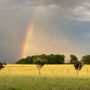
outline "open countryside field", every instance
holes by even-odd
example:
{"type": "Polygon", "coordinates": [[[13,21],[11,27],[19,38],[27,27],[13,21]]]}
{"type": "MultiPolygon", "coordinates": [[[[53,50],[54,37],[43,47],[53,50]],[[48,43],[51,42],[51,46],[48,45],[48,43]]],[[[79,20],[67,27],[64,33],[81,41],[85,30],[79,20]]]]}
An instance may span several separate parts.
{"type": "MultiPolygon", "coordinates": [[[[59,76],[66,76],[70,75],[71,76],[75,76],[76,75],[77,77],[77,73],[73,65],[64,65],[66,64],[62,65],[63,64],[59,65],[44,65],[41,70],[41,74],[44,75],[51,75],[52,77],[52,72],[54,77],[54,75],[59,76]]],[[[22,65],[15,64],[11,65],[13,64],[9,64],[7,65],[6,65],[4,69],[1,70],[1,74],[9,74],[7,73],[12,74],[23,74],[30,75],[28,74],[33,75],[31,74],[37,75],[38,74],[38,70],[36,65],[28,65],[20,64],[22,65]]],[[[79,76],[90,76],[90,65],[84,65],[80,71],[79,72],[79,76]]]]}
{"type": "Polygon", "coordinates": [[[73,65],[44,65],[44,66],[41,71],[41,75],[38,74],[38,70],[36,66],[37,65],[6,65],[4,69],[1,70],[0,75],[0,90],[90,90],[90,70],[89,65],[84,65],[81,71],[80,70],[78,77],[77,74],[76,70],[75,70],[73,65]]]}

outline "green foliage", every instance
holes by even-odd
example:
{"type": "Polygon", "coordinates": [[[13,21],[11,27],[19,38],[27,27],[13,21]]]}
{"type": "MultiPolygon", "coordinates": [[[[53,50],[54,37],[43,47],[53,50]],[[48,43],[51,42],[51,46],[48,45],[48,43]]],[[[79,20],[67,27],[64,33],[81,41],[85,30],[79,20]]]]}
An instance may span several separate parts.
{"type": "Polygon", "coordinates": [[[63,55],[55,54],[57,55],[52,54],[48,55],[43,54],[41,55],[36,55],[22,59],[16,62],[16,64],[35,64],[36,57],[37,59],[38,57],[42,59],[42,61],[46,63],[47,64],[64,64],[64,62],[65,56],[63,55]]]}
{"type": "Polygon", "coordinates": [[[56,63],[59,64],[64,64],[64,62],[65,56],[63,55],[56,54],[55,57],[56,63]]]}
{"type": "Polygon", "coordinates": [[[51,54],[47,56],[47,64],[64,64],[64,60],[65,56],[63,55],[55,54],[57,55],[51,54]]]}
{"type": "Polygon", "coordinates": [[[70,55],[70,64],[74,64],[78,62],[78,58],[74,55],[70,55]]]}
{"type": "Polygon", "coordinates": [[[90,55],[85,55],[87,56],[83,56],[81,60],[84,64],[90,64],[90,55]]]}
{"type": "Polygon", "coordinates": [[[46,62],[46,60],[43,56],[42,54],[42,56],[34,57],[33,63],[36,64],[39,71],[39,75],[40,73],[41,69],[44,65],[46,62]]]}
{"type": "Polygon", "coordinates": [[[42,66],[45,64],[46,60],[41,58],[42,57],[37,56],[39,57],[35,57],[33,61],[34,64],[38,64],[42,66]]]}

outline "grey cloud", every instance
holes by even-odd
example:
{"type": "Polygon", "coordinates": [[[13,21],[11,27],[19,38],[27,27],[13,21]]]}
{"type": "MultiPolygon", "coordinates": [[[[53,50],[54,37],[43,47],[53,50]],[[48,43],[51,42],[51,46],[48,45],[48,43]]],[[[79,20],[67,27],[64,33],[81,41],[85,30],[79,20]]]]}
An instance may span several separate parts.
{"type": "Polygon", "coordinates": [[[0,0],[0,6],[4,6],[2,5],[6,6],[10,6],[11,4],[11,6],[15,5],[19,5],[20,7],[20,5],[24,7],[25,6],[30,6],[28,5],[32,6],[37,5],[41,5],[45,6],[53,4],[57,5],[68,8],[70,7],[70,8],[75,6],[81,3],[81,1],[79,0],[0,0]]]}
{"type": "Polygon", "coordinates": [[[89,21],[90,21],[90,1],[80,0],[45,0],[43,1],[39,1],[42,3],[40,4],[46,7],[48,7],[49,10],[50,8],[52,12],[58,15],[58,16],[62,16],[68,18],[76,20],[89,21]],[[53,5],[58,6],[58,8],[55,8],[54,11],[52,9],[54,9],[49,7],[49,6],[53,5]]]}
{"type": "Polygon", "coordinates": [[[24,7],[27,6],[25,7],[37,6],[38,2],[37,4],[37,0],[0,0],[0,5],[1,9],[3,6],[4,8],[7,7],[24,7]]]}
{"type": "Polygon", "coordinates": [[[75,6],[80,3],[80,0],[43,0],[39,2],[43,5],[47,5],[54,4],[59,5],[64,7],[68,7],[75,6]]]}

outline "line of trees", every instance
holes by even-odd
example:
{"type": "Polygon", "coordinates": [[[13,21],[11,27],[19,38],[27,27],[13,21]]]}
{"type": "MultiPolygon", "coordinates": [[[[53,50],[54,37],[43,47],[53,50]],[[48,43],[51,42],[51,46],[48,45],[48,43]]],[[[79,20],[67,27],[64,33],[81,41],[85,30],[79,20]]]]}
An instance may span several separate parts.
{"type": "MultiPolygon", "coordinates": [[[[37,61],[36,57],[37,58],[41,58],[40,59],[45,62],[45,64],[65,64],[65,56],[64,55],[56,54],[52,54],[48,55],[42,54],[43,55],[39,55],[29,56],[25,58],[21,59],[16,62],[16,64],[35,64],[36,63],[35,60],[37,61]]],[[[87,55],[83,56],[81,60],[78,60],[77,56],[73,55],[70,55],[70,60],[67,61],[69,61],[68,64],[74,64],[79,61],[82,62],[84,63],[82,64],[90,64],[90,55],[87,55]]]]}
{"type": "Polygon", "coordinates": [[[47,64],[64,64],[65,58],[65,56],[63,55],[55,54],[57,55],[52,54],[48,55],[43,54],[41,55],[37,55],[29,57],[31,56],[29,56],[20,60],[15,63],[18,64],[35,64],[36,57],[37,58],[41,58],[43,62],[44,59],[46,65],[47,64]]]}

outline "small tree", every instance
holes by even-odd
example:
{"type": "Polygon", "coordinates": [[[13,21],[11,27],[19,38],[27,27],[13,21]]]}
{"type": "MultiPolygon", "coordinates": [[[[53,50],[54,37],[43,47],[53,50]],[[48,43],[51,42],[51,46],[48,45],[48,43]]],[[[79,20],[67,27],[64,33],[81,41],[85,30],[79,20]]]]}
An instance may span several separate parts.
{"type": "Polygon", "coordinates": [[[5,67],[6,63],[1,63],[0,61],[0,70],[1,70],[5,67]]]}
{"type": "Polygon", "coordinates": [[[40,75],[41,73],[41,69],[44,65],[46,63],[46,59],[40,57],[36,57],[34,60],[34,62],[36,65],[39,72],[40,75]]]}
{"type": "Polygon", "coordinates": [[[77,76],[79,72],[82,68],[83,64],[83,63],[79,61],[75,62],[74,66],[77,71],[77,76]]]}

